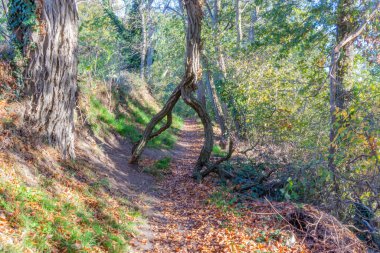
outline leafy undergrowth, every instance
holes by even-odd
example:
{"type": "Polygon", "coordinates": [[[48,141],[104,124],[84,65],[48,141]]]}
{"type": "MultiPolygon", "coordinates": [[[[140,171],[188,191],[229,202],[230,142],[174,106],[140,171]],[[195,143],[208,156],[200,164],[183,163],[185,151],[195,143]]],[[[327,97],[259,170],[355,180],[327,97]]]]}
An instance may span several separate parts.
{"type": "Polygon", "coordinates": [[[126,196],[113,185],[102,171],[105,168],[112,168],[112,163],[90,135],[84,133],[78,134],[76,151],[77,155],[75,162],[63,162],[58,152],[39,140],[19,131],[19,117],[15,110],[17,103],[8,103],[2,99],[0,113],[0,252],[123,252],[127,251],[130,239],[136,234],[135,229],[142,219],[136,207],[126,199],[126,196]],[[86,134],[86,138],[82,138],[82,134],[86,134]]]}
{"type": "MultiPolygon", "coordinates": [[[[68,164],[60,163],[59,159],[52,160],[54,165],[49,172],[40,164],[44,158],[38,156],[38,152],[32,152],[26,168],[15,156],[1,153],[0,162],[1,173],[0,182],[0,251],[9,252],[124,252],[128,246],[128,242],[133,235],[139,214],[126,199],[119,195],[111,193],[106,179],[98,177],[90,168],[86,168],[83,163],[75,164],[68,164]],[[26,179],[23,173],[29,175],[26,179]]],[[[50,150],[48,154],[54,157],[54,151],[50,150]]]]}
{"type": "MultiPolygon", "coordinates": [[[[111,132],[115,132],[130,139],[132,143],[136,143],[140,138],[145,126],[149,123],[150,119],[158,112],[159,108],[154,99],[146,89],[146,84],[139,84],[135,82],[139,79],[128,72],[127,77],[130,78],[122,83],[115,84],[109,88],[102,83],[97,85],[96,81],[93,85],[94,89],[84,88],[92,86],[82,84],[81,108],[84,108],[84,115],[86,115],[86,120],[95,134],[101,136],[111,132]],[[133,86],[133,93],[127,88],[133,86]]],[[[169,129],[150,141],[147,146],[153,148],[172,149],[177,139],[177,135],[183,124],[182,119],[174,115],[172,125],[169,129]]],[[[166,122],[162,122],[156,126],[155,130],[158,130],[166,122]]]]}
{"type": "Polygon", "coordinates": [[[198,183],[190,179],[190,175],[202,144],[202,128],[194,121],[187,121],[178,143],[175,163],[171,164],[172,173],[161,182],[162,188],[160,200],[156,210],[161,210],[161,215],[165,218],[157,219],[150,217],[151,222],[155,236],[151,252],[217,252],[262,253],[277,252],[346,252],[347,246],[353,252],[361,253],[365,251],[360,241],[349,230],[345,228],[334,218],[309,206],[298,206],[289,202],[270,202],[266,200],[244,200],[240,198],[230,189],[226,186],[216,186],[220,179],[211,176],[198,183]],[[334,231],[335,227],[339,232],[334,231]]]}
{"type": "Polygon", "coordinates": [[[214,156],[223,157],[227,155],[227,152],[224,150],[218,145],[214,145],[212,151],[212,152],[214,156]]]}
{"type": "MultiPolygon", "coordinates": [[[[154,110],[149,110],[149,108],[144,108],[149,112],[146,112],[137,105],[130,102],[128,106],[132,113],[132,117],[127,117],[127,115],[123,114],[116,115],[106,108],[99,100],[94,97],[91,97],[91,106],[89,115],[91,127],[94,132],[98,134],[102,132],[106,132],[110,130],[114,130],[119,134],[130,139],[134,143],[138,141],[141,137],[139,126],[143,126],[146,125],[154,114],[154,110]]],[[[182,124],[180,118],[176,117],[175,118],[172,129],[164,132],[150,142],[149,141],[148,147],[169,149],[173,148],[177,138],[175,134],[178,132],[182,124]]],[[[158,130],[162,125],[160,124],[156,126],[155,130],[158,130]]]]}
{"type": "MultiPolygon", "coordinates": [[[[75,162],[63,162],[58,152],[45,143],[41,138],[36,138],[26,131],[21,131],[19,104],[15,102],[0,101],[0,252],[128,252],[130,239],[136,235],[135,228],[143,220],[136,207],[125,198],[125,189],[118,189],[113,178],[107,179],[117,165],[97,143],[99,138],[111,137],[116,133],[134,142],[138,140],[143,129],[151,117],[159,108],[152,96],[142,86],[140,91],[119,91],[127,87],[118,85],[108,90],[106,85],[81,86],[76,121],[76,149],[77,157],[75,162]]],[[[173,128],[151,142],[149,147],[170,149],[176,141],[176,135],[183,122],[176,116],[173,122],[173,128]]],[[[167,158],[154,163],[154,168],[165,174],[171,160],[167,158]]]]}

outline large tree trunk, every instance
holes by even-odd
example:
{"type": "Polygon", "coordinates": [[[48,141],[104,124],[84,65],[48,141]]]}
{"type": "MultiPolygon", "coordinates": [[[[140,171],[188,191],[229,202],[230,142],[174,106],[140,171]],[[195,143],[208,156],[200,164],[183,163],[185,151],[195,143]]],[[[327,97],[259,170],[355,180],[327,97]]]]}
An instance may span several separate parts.
{"type": "MultiPolygon", "coordinates": [[[[38,23],[38,29],[29,28],[31,30],[25,32],[22,36],[28,36],[29,41],[27,45],[22,44],[24,54],[27,64],[24,70],[24,81],[25,89],[24,94],[26,103],[26,107],[24,117],[28,128],[46,137],[50,143],[59,148],[65,158],[69,157],[74,159],[74,120],[75,96],[77,88],[77,48],[78,26],[78,17],[75,0],[68,0],[64,1],[56,0],[38,0],[30,2],[35,4],[38,23]]],[[[17,8],[19,3],[13,1],[11,8],[17,8]]]]}

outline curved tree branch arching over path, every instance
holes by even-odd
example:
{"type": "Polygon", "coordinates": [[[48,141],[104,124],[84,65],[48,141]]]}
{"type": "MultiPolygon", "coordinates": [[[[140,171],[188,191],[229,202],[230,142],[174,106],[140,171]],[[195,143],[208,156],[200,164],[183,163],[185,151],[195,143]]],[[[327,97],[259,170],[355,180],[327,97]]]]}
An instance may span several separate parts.
{"type": "Polygon", "coordinates": [[[209,162],[211,155],[213,144],[213,132],[211,120],[206,110],[198,100],[194,97],[193,93],[196,89],[196,84],[201,75],[200,59],[201,49],[201,25],[203,16],[202,11],[202,7],[199,0],[185,0],[185,5],[187,12],[187,19],[188,21],[186,39],[186,53],[185,72],[181,82],[172,93],[161,111],[154,116],[149,123],[146,128],[141,139],[132,152],[130,163],[137,163],[148,141],[157,136],[170,127],[172,120],[172,111],[181,96],[186,104],[195,110],[202,122],[204,130],[204,141],[202,149],[194,169],[193,176],[199,180],[216,169],[217,165],[209,162]],[[165,118],[167,116],[167,123],[156,132],[152,133],[156,125],[165,118]],[[205,166],[207,169],[202,171],[205,166]]]}

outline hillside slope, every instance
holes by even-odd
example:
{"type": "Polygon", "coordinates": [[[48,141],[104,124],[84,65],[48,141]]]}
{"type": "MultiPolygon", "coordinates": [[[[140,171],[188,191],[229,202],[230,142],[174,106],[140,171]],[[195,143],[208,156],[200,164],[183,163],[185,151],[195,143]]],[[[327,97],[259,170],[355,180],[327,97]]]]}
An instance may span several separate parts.
{"type": "Polygon", "coordinates": [[[202,144],[202,127],[194,120],[186,120],[184,126],[179,118],[175,118],[174,127],[150,143],[138,167],[127,164],[132,147],[152,115],[160,108],[150,93],[146,85],[131,74],[126,73],[120,78],[103,82],[86,79],[80,86],[76,119],[76,160],[69,162],[61,160],[58,152],[22,127],[19,103],[1,100],[0,159],[0,251],[5,252],[309,252],[365,252],[363,245],[351,232],[333,217],[310,206],[250,199],[246,200],[237,197],[226,185],[221,187],[219,177],[208,177],[201,185],[190,179],[191,171],[202,144]]]}
{"type": "MultiPolygon", "coordinates": [[[[155,179],[151,176],[143,173],[128,165],[128,158],[134,141],[138,140],[142,127],[158,109],[159,105],[149,93],[146,85],[130,74],[125,74],[124,78],[106,83],[94,82],[90,84],[82,85],[78,97],[76,128],[76,149],[77,159],[72,162],[61,161],[59,153],[30,134],[27,128],[22,128],[19,102],[0,101],[0,230],[0,252],[124,252],[130,239],[136,232],[136,225],[142,221],[138,199],[144,197],[144,186],[151,185],[155,179]],[[92,87],[87,90],[82,87],[92,87]]],[[[146,151],[146,157],[156,159],[166,156],[176,140],[174,133],[182,124],[176,119],[177,128],[156,140],[150,146],[154,148],[146,151]]]]}

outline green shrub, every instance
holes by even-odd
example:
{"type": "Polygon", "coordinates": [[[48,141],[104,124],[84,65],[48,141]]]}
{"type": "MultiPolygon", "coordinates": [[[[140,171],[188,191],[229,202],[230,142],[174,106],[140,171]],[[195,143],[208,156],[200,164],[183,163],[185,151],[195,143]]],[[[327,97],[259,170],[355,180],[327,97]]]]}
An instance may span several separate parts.
{"type": "Polygon", "coordinates": [[[144,170],[143,171],[153,175],[154,176],[161,178],[166,175],[170,173],[170,167],[171,159],[170,157],[166,157],[157,161],[151,166],[144,168],[144,170]]]}
{"type": "Polygon", "coordinates": [[[214,144],[213,149],[212,151],[215,156],[219,156],[222,157],[227,155],[227,152],[223,150],[222,149],[219,145],[215,145],[214,144]]]}

